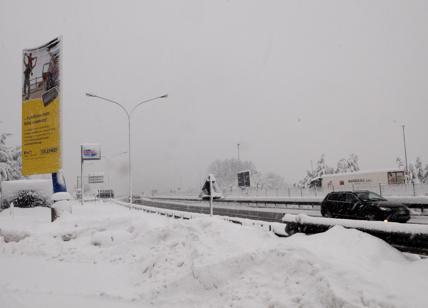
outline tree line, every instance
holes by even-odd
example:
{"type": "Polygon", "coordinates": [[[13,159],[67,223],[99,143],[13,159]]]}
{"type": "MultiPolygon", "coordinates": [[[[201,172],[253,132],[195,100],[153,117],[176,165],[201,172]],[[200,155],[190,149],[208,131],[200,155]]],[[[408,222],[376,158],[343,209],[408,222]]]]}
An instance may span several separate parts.
{"type": "MultiPolygon", "coordinates": [[[[410,162],[408,166],[409,180],[414,183],[416,184],[423,183],[428,183],[428,164],[425,164],[425,168],[423,165],[421,158],[417,156],[415,162],[410,162]]],[[[405,164],[401,158],[396,158],[397,165],[400,169],[405,170],[405,164]]]]}
{"type": "Polygon", "coordinates": [[[21,162],[21,147],[7,146],[6,141],[10,134],[6,133],[2,133],[0,136],[0,181],[20,179],[22,177],[21,170],[22,163],[21,162]]]}
{"type": "Polygon", "coordinates": [[[357,154],[351,153],[347,158],[343,158],[338,161],[335,168],[328,166],[325,160],[325,154],[322,154],[320,158],[316,163],[314,169],[306,171],[306,176],[300,181],[295,185],[302,188],[306,188],[311,186],[312,181],[327,174],[342,173],[346,173],[358,171],[360,170],[359,165],[359,160],[357,154]]]}
{"type": "MultiPolygon", "coordinates": [[[[314,170],[307,170],[306,175],[296,186],[303,188],[310,187],[312,181],[327,174],[344,173],[356,172],[360,170],[359,165],[359,160],[357,154],[351,153],[347,158],[343,158],[338,161],[335,168],[328,166],[325,160],[325,156],[323,153],[320,158],[316,163],[314,170]]],[[[416,184],[423,183],[428,183],[428,163],[424,166],[420,157],[417,157],[415,162],[410,162],[408,166],[408,173],[409,181],[416,184]]],[[[405,171],[405,164],[401,158],[397,158],[396,161],[398,169],[405,171]]]]}
{"type": "Polygon", "coordinates": [[[243,161],[233,158],[230,159],[218,160],[213,161],[209,166],[207,172],[215,175],[218,185],[224,190],[232,190],[238,187],[237,178],[237,173],[241,171],[249,170],[251,175],[251,186],[257,189],[264,190],[264,189],[275,190],[283,189],[287,186],[283,177],[273,172],[263,173],[258,171],[254,163],[250,161],[243,161]]]}

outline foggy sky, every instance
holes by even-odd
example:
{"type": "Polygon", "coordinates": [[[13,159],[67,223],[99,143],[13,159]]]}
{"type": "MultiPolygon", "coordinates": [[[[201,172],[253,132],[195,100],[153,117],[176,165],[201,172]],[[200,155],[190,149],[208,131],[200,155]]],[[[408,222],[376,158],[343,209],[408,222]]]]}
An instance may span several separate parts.
{"type": "Polygon", "coordinates": [[[324,153],[328,164],[334,166],[339,159],[353,153],[359,156],[361,169],[375,169],[396,167],[395,157],[404,157],[401,123],[406,125],[408,158],[411,162],[419,155],[424,163],[428,163],[427,117],[428,27],[428,1],[242,1],[42,1],[0,1],[0,64],[1,72],[0,103],[0,131],[12,132],[11,144],[20,144],[21,125],[22,49],[40,46],[59,35],[63,36],[63,166],[69,185],[74,184],[80,171],[80,144],[100,142],[104,156],[110,156],[110,163],[92,163],[87,170],[100,171],[109,166],[113,184],[123,189],[127,186],[127,155],[115,155],[127,150],[127,117],[117,106],[85,97],[84,92],[91,92],[120,102],[129,109],[142,100],[168,93],[168,100],[145,104],[135,112],[132,123],[134,190],[138,192],[176,187],[198,186],[212,160],[237,157],[237,143],[241,144],[241,160],[251,160],[261,172],[273,171],[284,177],[287,182],[293,183],[303,178],[307,169],[324,153]]]}

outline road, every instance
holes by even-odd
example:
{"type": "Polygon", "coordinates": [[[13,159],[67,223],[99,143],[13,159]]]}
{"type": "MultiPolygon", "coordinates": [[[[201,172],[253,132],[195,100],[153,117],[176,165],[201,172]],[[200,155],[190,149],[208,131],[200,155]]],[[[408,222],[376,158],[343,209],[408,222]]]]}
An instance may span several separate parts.
{"type": "MultiPolygon", "coordinates": [[[[235,215],[237,210],[242,211],[247,213],[252,212],[264,212],[268,213],[289,214],[305,214],[309,216],[321,217],[320,211],[318,206],[301,206],[295,205],[293,208],[293,205],[287,205],[287,207],[278,207],[262,206],[254,204],[255,205],[251,205],[236,203],[226,203],[222,202],[220,203],[213,201],[214,211],[217,209],[228,210],[232,210],[235,215]]],[[[177,205],[181,205],[184,209],[186,206],[193,207],[209,208],[209,202],[207,201],[171,201],[163,202],[158,200],[155,202],[170,203],[175,203],[174,209],[178,209],[181,208],[177,205]]],[[[428,215],[421,215],[416,211],[412,209],[412,214],[411,218],[407,223],[420,224],[428,224],[428,215]]],[[[224,210],[220,212],[225,213],[224,210]]],[[[278,217],[277,215],[274,216],[278,217]]]]}

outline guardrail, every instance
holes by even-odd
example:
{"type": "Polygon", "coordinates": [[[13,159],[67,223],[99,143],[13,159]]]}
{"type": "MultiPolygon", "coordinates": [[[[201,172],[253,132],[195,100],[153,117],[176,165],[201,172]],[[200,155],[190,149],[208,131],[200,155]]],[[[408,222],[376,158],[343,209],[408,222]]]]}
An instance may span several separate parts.
{"type": "MultiPolygon", "coordinates": [[[[233,217],[244,218],[254,220],[258,220],[268,222],[281,222],[282,218],[284,214],[283,213],[243,209],[223,208],[219,207],[214,207],[213,212],[214,215],[233,217]]],[[[170,209],[170,210],[187,212],[203,214],[209,214],[209,206],[196,206],[188,204],[175,201],[166,201],[164,200],[160,201],[156,201],[149,199],[142,199],[137,202],[133,202],[136,204],[143,204],[144,206],[161,208],[164,209],[170,209]]]]}
{"type": "MultiPolygon", "coordinates": [[[[149,206],[138,204],[133,204],[117,200],[111,199],[112,202],[130,209],[139,210],[149,213],[161,215],[178,219],[185,219],[187,220],[207,216],[208,213],[177,210],[156,207],[153,203],[149,206]]],[[[288,236],[285,230],[286,224],[278,222],[270,222],[232,216],[216,215],[218,217],[226,221],[246,226],[258,227],[266,231],[272,232],[278,236],[283,237],[288,236]]],[[[150,202],[150,200],[142,199],[146,202],[150,202]]],[[[159,206],[162,205],[158,203],[155,205],[159,206]]]]}
{"type": "MultiPolygon", "coordinates": [[[[223,199],[216,199],[215,202],[218,203],[233,203],[262,206],[266,207],[271,206],[276,208],[277,207],[286,208],[291,205],[296,206],[300,208],[304,206],[306,207],[310,206],[312,208],[318,207],[321,205],[322,199],[298,198],[276,199],[272,198],[268,199],[258,198],[234,198],[228,197],[223,199]]],[[[389,200],[397,200],[397,202],[400,202],[410,208],[420,210],[423,214],[428,208],[428,201],[422,201],[416,200],[412,201],[412,198],[396,198],[394,197],[389,200]]],[[[185,201],[204,201],[199,198],[184,198],[162,197],[152,197],[149,199],[156,200],[185,201]]]]}

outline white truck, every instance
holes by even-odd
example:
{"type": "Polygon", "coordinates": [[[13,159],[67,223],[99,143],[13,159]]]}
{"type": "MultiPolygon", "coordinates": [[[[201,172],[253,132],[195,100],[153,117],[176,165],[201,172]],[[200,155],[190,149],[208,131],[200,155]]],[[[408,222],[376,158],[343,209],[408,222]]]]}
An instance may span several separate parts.
{"type": "Polygon", "coordinates": [[[320,187],[324,190],[333,190],[338,189],[342,190],[347,189],[351,190],[358,189],[365,189],[381,184],[381,185],[392,184],[405,184],[406,182],[405,171],[398,169],[384,169],[386,170],[364,171],[360,171],[349,173],[328,174],[313,180],[311,184],[312,187],[320,187]]]}

